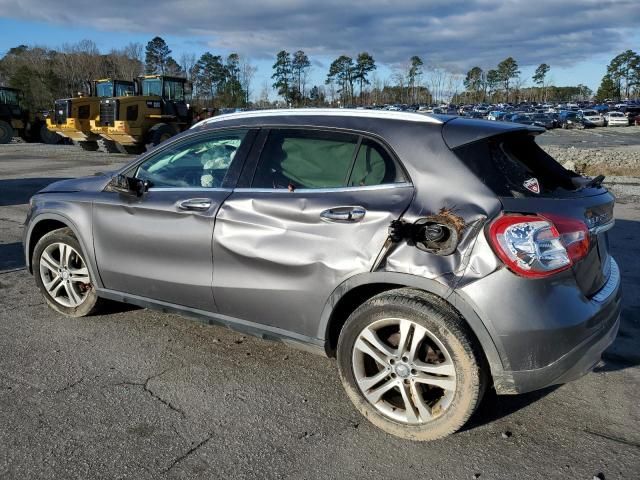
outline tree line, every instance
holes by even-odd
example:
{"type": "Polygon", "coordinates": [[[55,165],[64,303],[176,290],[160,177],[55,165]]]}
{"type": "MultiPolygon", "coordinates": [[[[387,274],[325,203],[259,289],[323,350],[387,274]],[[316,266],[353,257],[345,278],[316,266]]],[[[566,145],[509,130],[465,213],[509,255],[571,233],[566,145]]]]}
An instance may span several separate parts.
{"type": "MultiPolygon", "coordinates": [[[[312,81],[320,75],[312,75],[314,64],[303,50],[292,52],[282,50],[275,55],[270,82],[266,79],[258,92],[253,84],[257,69],[247,58],[235,53],[224,56],[205,51],[198,59],[193,53],[186,53],[175,59],[171,50],[162,37],[155,37],[146,44],[132,43],[123,48],[101,53],[94,42],[87,40],[53,49],[45,47],[20,45],[9,50],[0,60],[0,84],[23,89],[28,108],[37,109],[50,109],[55,99],[73,96],[86,89],[87,80],[102,78],[130,79],[142,74],[161,74],[186,78],[192,85],[192,103],[199,107],[345,106],[395,104],[428,104],[446,102],[458,103],[584,100],[594,96],[592,91],[584,85],[558,87],[551,84],[549,75],[551,68],[546,62],[539,65],[530,80],[523,78],[517,61],[510,56],[487,71],[476,65],[464,75],[441,67],[426,64],[421,57],[415,56],[392,66],[390,75],[381,79],[374,56],[366,50],[353,56],[342,54],[330,63],[323,79],[319,84],[312,81]]],[[[601,100],[618,100],[640,95],[640,56],[629,49],[613,58],[594,98],[601,100]]]]}

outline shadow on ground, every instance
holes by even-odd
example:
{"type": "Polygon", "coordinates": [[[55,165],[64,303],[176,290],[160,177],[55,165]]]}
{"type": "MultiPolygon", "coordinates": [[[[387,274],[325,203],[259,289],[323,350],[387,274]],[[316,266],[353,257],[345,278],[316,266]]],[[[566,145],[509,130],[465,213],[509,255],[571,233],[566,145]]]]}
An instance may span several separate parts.
{"type": "Polygon", "coordinates": [[[489,389],[486,393],[478,409],[467,423],[462,430],[470,430],[493,422],[502,418],[510,415],[542,399],[560,387],[556,385],[540,390],[524,394],[516,395],[497,395],[493,388],[489,389]]]}
{"type": "Polygon", "coordinates": [[[12,179],[4,179],[0,180],[0,206],[20,205],[28,203],[31,196],[40,190],[52,183],[67,178],[53,178],[34,178],[12,179]]]}
{"type": "Polygon", "coordinates": [[[23,247],[21,242],[14,242],[16,243],[0,244],[0,272],[4,271],[17,269],[25,267],[25,260],[23,252],[23,247]]]}

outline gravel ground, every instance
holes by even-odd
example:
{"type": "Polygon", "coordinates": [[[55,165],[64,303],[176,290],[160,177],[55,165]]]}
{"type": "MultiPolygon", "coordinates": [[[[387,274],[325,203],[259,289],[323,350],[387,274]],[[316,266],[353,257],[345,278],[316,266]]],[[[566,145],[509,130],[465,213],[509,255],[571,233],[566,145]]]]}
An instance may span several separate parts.
{"type": "Polygon", "coordinates": [[[22,263],[20,239],[29,196],[51,180],[116,168],[128,157],[81,152],[74,148],[35,145],[0,145],[0,478],[62,478],[66,479],[111,478],[159,479],[188,478],[299,478],[552,479],[637,479],[640,471],[640,352],[640,262],[635,241],[640,237],[640,203],[632,196],[616,206],[617,225],[611,232],[611,248],[623,271],[624,307],[620,335],[596,371],[571,384],[522,396],[500,397],[490,394],[464,431],[428,445],[391,438],[371,425],[356,412],[341,389],[334,361],[216,327],[204,326],[174,315],[116,305],[103,314],[83,319],[65,318],[48,309],[22,263]]]}
{"type": "Polygon", "coordinates": [[[557,129],[548,131],[537,137],[537,142],[551,155],[567,168],[582,174],[594,176],[602,174],[609,176],[640,176],[640,126],[631,126],[627,127],[606,127],[584,130],[567,130],[557,129]]]}

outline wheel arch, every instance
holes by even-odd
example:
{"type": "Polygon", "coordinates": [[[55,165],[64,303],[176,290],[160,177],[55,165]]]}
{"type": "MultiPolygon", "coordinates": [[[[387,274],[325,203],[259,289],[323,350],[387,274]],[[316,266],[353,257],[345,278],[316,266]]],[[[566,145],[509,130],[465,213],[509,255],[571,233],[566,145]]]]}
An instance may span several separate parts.
{"type": "Polygon", "coordinates": [[[30,222],[24,238],[25,256],[25,261],[28,272],[33,273],[32,259],[34,250],[37,243],[43,236],[52,231],[63,228],[69,228],[80,244],[84,254],[87,266],[89,269],[91,277],[96,282],[97,286],[102,287],[97,268],[94,262],[93,249],[89,247],[79,229],[71,219],[63,214],[47,212],[40,214],[33,218],[30,222]]]}
{"type": "Polygon", "coordinates": [[[338,338],[342,328],[349,316],[360,304],[376,295],[385,291],[401,288],[412,288],[419,292],[424,292],[434,295],[463,318],[474,334],[486,358],[491,374],[495,381],[504,377],[504,366],[493,339],[483,322],[472,307],[460,296],[441,283],[433,280],[409,274],[390,272],[373,272],[354,276],[344,282],[336,288],[327,301],[322,313],[317,337],[324,339],[326,355],[330,357],[335,356],[338,338]]]}

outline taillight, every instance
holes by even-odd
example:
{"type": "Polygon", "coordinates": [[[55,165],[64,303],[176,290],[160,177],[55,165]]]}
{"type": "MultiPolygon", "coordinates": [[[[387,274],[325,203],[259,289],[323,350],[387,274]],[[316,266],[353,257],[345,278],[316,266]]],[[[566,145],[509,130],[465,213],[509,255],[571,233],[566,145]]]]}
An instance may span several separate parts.
{"type": "Polygon", "coordinates": [[[489,232],[492,245],[499,258],[514,272],[524,277],[535,278],[545,277],[569,268],[578,261],[587,255],[589,247],[589,239],[588,230],[585,223],[576,219],[559,216],[554,214],[534,215],[505,214],[499,217],[490,225],[489,232]]]}

